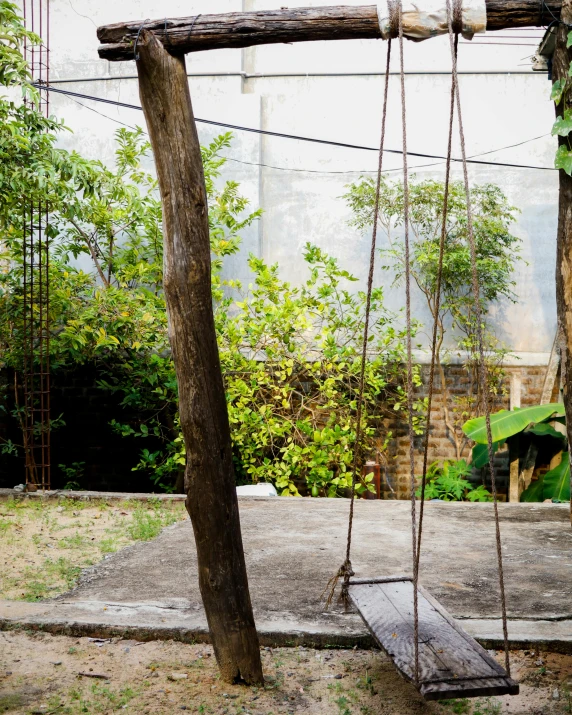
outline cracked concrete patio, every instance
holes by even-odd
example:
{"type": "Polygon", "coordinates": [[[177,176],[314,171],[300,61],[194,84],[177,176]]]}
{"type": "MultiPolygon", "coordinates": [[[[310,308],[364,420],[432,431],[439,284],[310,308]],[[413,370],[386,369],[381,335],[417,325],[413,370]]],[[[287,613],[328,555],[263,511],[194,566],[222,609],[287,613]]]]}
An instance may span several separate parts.
{"type": "MultiPolygon", "coordinates": [[[[263,644],[372,645],[369,636],[357,613],[344,614],[338,606],[325,613],[321,596],[328,581],[343,560],[347,530],[348,500],[338,499],[263,498],[247,497],[239,498],[242,527],[251,592],[257,625],[263,644]]],[[[188,641],[207,639],[206,622],[198,590],[196,557],[191,523],[186,521],[165,529],[157,539],[127,547],[85,571],[76,589],[54,600],[38,603],[0,602],[0,628],[29,627],[79,635],[128,635],[137,639],[172,638],[188,641]]],[[[572,653],[572,533],[567,505],[537,504],[501,504],[500,508],[510,639],[514,647],[538,647],[572,653]]],[[[481,642],[493,648],[502,640],[492,506],[488,504],[427,502],[420,581],[481,642]]],[[[410,503],[397,501],[357,501],[352,556],[356,576],[381,576],[411,572],[410,503]]]]}

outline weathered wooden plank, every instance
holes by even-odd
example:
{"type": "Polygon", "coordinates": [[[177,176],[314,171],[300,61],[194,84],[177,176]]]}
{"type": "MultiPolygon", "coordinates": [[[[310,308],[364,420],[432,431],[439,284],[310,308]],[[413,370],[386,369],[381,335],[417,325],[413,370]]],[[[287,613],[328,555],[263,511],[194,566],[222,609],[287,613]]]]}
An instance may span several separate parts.
{"type": "MultiPolygon", "coordinates": [[[[141,19],[102,26],[97,31],[99,40],[103,43],[99,50],[100,58],[117,61],[134,59],[134,43],[142,27],[153,32],[173,54],[232,47],[239,48],[263,44],[286,43],[305,41],[353,39],[380,39],[376,5],[359,6],[338,6],[311,8],[291,8],[220,14],[206,14],[177,18],[161,18],[145,21],[141,19]]],[[[561,8],[561,0],[549,0],[545,6],[537,0],[486,0],[488,30],[545,25],[551,13],[558,18],[561,8]]]]}
{"type": "MultiPolygon", "coordinates": [[[[419,589],[419,690],[428,699],[438,699],[463,696],[467,697],[518,692],[518,685],[507,677],[502,667],[451,618],[438,602],[422,589],[419,589]]],[[[415,681],[415,656],[413,602],[413,584],[411,579],[389,580],[385,578],[380,580],[352,579],[349,589],[350,597],[379,645],[392,659],[403,676],[410,681],[415,681]]]]}

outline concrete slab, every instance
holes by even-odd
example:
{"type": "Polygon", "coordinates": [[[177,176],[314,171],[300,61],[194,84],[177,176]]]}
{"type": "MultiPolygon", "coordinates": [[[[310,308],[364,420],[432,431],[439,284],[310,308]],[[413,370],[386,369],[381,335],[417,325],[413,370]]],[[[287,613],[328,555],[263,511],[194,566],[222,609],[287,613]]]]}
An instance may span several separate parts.
{"type": "MultiPolygon", "coordinates": [[[[257,625],[265,642],[322,645],[371,644],[358,615],[343,613],[338,606],[325,613],[320,595],[344,557],[349,502],[344,500],[244,497],[239,500],[246,556],[257,625]]],[[[0,604],[0,623],[9,628],[19,624],[65,632],[118,635],[128,631],[131,637],[177,637],[186,641],[206,638],[206,623],[198,591],[196,558],[191,523],[186,521],[164,530],[156,540],[126,548],[85,571],[76,590],[44,604],[0,604]]],[[[500,504],[511,642],[518,647],[543,647],[572,653],[572,536],[567,505],[535,504],[500,504]]],[[[421,571],[422,584],[474,635],[491,648],[500,643],[501,635],[492,506],[487,504],[427,503],[421,571]]],[[[411,571],[410,506],[408,502],[360,501],[356,503],[352,561],[357,576],[383,576],[411,571]]]]}

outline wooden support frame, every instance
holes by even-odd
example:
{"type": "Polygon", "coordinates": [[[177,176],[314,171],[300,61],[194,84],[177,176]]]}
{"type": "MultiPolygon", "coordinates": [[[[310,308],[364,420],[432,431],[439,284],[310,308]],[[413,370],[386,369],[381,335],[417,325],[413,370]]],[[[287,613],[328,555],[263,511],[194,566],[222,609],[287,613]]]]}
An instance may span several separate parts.
{"type": "MultiPolygon", "coordinates": [[[[263,682],[260,655],[248,587],[234,479],[229,425],[212,312],[208,210],[200,150],[192,109],[184,58],[184,53],[219,48],[240,48],[262,44],[339,39],[380,39],[376,5],[288,9],[118,23],[98,28],[99,57],[113,61],[137,60],[141,99],[156,161],[164,215],[165,267],[164,286],[169,317],[169,332],[179,387],[181,423],[187,451],[185,490],[197,546],[200,586],[214,649],[223,679],[229,682],[241,679],[250,684],[263,682]]],[[[565,341],[563,368],[569,440],[572,444],[572,276],[572,179],[561,171],[557,279],[558,311],[565,341]]],[[[488,30],[538,26],[559,17],[572,25],[572,0],[485,0],[488,30]]],[[[566,49],[567,27],[559,26],[554,67],[555,78],[566,77],[572,53],[566,49]]],[[[498,682],[498,692],[514,692],[517,686],[512,682],[498,682]]],[[[424,696],[444,697],[443,692],[431,684],[424,696]]],[[[439,612],[439,605],[422,591],[422,598],[439,612]]],[[[458,694],[468,694],[470,688],[462,687],[458,694]]]]}
{"type": "MultiPolygon", "coordinates": [[[[142,28],[152,31],[172,53],[177,54],[223,48],[242,48],[255,45],[307,41],[355,39],[377,39],[381,38],[376,5],[340,6],[312,8],[289,8],[237,13],[202,15],[178,18],[164,18],[117,23],[98,27],[97,35],[102,44],[98,51],[101,58],[113,61],[133,60],[135,56],[134,44],[142,28]]],[[[487,30],[544,25],[560,14],[562,0],[546,0],[545,7],[537,0],[486,0],[487,30]]]]}
{"type": "MultiPolygon", "coordinates": [[[[563,399],[566,415],[568,443],[572,445],[572,178],[561,169],[559,175],[559,211],[557,237],[556,278],[556,289],[558,324],[562,332],[561,357],[561,371],[563,387],[563,399]]],[[[567,48],[567,38],[572,19],[572,0],[564,0],[561,9],[561,18],[564,24],[559,25],[556,34],[556,45],[553,61],[553,80],[567,79],[570,64],[572,60],[572,49],[567,48]]],[[[563,116],[563,103],[556,107],[556,116],[563,116]]],[[[559,145],[566,145],[567,137],[558,137],[559,145]]],[[[570,506],[570,519],[572,524],[572,496],[570,506]]]]}
{"type": "Polygon", "coordinates": [[[193,524],[198,558],[199,583],[213,645],[222,678],[227,682],[243,681],[249,684],[261,684],[263,680],[260,652],[249,592],[239,518],[228,417],[212,308],[210,246],[207,199],[199,142],[194,119],[184,57],[173,57],[151,32],[143,32],[137,65],[140,95],[154,153],[163,208],[164,260],[164,286],[168,315],[169,334],[179,389],[179,410],[187,457],[185,480],[186,506],[193,524]]]}

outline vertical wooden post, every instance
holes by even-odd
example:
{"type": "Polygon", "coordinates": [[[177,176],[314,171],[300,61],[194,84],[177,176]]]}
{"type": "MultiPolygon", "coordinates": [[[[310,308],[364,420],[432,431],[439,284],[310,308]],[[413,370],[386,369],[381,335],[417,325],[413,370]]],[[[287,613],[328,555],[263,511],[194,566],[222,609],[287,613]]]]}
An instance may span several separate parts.
{"type": "MultiPolygon", "coordinates": [[[[563,380],[563,397],[566,413],[568,442],[572,446],[572,178],[560,169],[559,174],[559,210],[557,240],[556,281],[557,309],[559,322],[563,335],[561,358],[561,368],[563,380]]],[[[558,26],[555,51],[553,59],[553,80],[568,78],[568,72],[572,56],[572,52],[566,48],[568,25],[572,25],[572,0],[563,0],[561,14],[562,23],[558,26]]],[[[556,109],[557,115],[562,115],[564,101],[556,109]]],[[[567,138],[559,137],[559,145],[567,145],[567,138]]],[[[571,522],[572,520],[572,500],[571,502],[571,522]]]]}
{"type": "Polygon", "coordinates": [[[152,33],[142,31],[137,46],[140,96],[153,148],[163,208],[164,258],[164,285],[169,321],[169,333],[179,388],[180,419],[186,446],[187,462],[185,480],[187,507],[193,526],[197,550],[200,588],[215,653],[222,677],[227,682],[261,683],[263,679],[259,647],[248,587],[232,461],[229,423],[214,324],[211,289],[211,266],[207,199],[200,149],[192,108],[184,57],[170,55],[152,33]]]}

